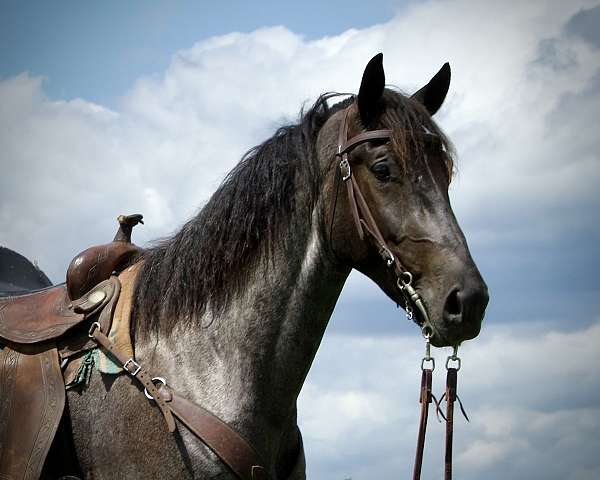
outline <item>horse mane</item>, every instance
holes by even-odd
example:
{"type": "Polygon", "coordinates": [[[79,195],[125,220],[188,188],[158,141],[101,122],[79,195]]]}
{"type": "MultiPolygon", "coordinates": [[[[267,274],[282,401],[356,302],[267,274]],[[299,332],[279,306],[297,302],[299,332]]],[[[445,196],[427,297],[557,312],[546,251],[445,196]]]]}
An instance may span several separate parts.
{"type": "MultiPolygon", "coordinates": [[[[199,318],[208,308],[216,315],[247,286],[251,272],[261,260],[273,258],[274,251],[288,248],[291,243],[284,232],[291,227],[310,224],[312,211],[319,195],[323,174],[317,154],[316,144],[320,129],[333,114],[349,105],[354,99],[349,97],[331,106],[327,102],[345,94],[325,93],[310,108],[301,110],[298,123],[280,127],[271,138],[248,151],[228,175],[202,209],[173,236],[159,241],[144,251],[140,259],[144,262],[138,276],[135,297],[133,329],[142,335],[159,331],[169,332],[177,324],[199,318]]],[[[411,133],[422,126],[439,135],[448,152],[452,151],[452,146],[421,105],[398,92],[386,89],[383,101],[388,106],[379,120],[384,128],[397,128],[400,133],[391,139],[401,158],[406,158],[409,151],[419,150],[420,141],[411,133]]]]}

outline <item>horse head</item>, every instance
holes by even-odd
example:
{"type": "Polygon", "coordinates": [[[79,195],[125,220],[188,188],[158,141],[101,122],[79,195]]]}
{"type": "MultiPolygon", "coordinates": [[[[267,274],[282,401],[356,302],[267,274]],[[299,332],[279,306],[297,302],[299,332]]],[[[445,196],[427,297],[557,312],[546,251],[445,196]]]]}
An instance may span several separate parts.
{"type": "Polygon", "coordinates": [[[378,284],[391,299],[411,313],[435,346],[452,346],[478,335],[489,298],[486,285],[471,256],[464,236],[451,209],[448,192],[453,172],[452,146],[431,117],[438,111],[446,96],[450,81],[450,67],[446,63],[430,82],[409,98],[386,87],[381,53],[368,63],[364,72],[358,96],[334,114],[320,132],[319,146],[330,172],[338,181],[329,181],[331,206],[325,216],[329,225],[329,243],[339,261],[362,272],[378,284]],[[348,185],[348,195],[341,194],[341,183],[348,185]],[[421,309],[415,308],[414,299],[421,303],[421,309]],[[336,145],[338,151],[332,152],[331,145],[336,145]]]}

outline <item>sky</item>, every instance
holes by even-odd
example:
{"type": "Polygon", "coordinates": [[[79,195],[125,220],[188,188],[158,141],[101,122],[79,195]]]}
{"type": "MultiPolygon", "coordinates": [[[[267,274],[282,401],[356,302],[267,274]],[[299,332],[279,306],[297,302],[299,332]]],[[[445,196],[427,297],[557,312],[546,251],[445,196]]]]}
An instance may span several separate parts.
{"type": "MultiPolygon", "coordinates": [[[[457,174],[450,191],[453,207],[492,296],[481,335],[461,348],[460,392],[472,422],[457,421],[455,444],[456,478],[585,480],[600,478],[600,378],[594,367],[600,363],[600,229],[598,218],[600,175],[600,2],[591,0],[507,2],[453,0],[405,3],[379,0],[371,2],[152,2],[55,3],[2,1],[0,14],[0,243],[35,260],[54,282],[63,282],[66,266],[75,253],[112,238],[118,213],[142,212],[147,223],[134,231],[134,240],[141,245],[176,231],[207,199],[245,151],[272,135],[278,125],[295,120],[301,107],[326,91],[357,91],[364,66],[375,53],[383,52],[387,81],[409,93],[418,89],[448,60],[453,68],[450,92],[436,119],[458,149],[457,174]]],[[[369,280],[354,272],[345,286],[299,400],[299,422],[305,439],[308,479],[342,480],[409,478],[417,431],[419,367],[423,346],[417,330],[369,280]]],[[[423,479],[441,478],[443,427],[431,421],[423,479]]],[[[434,374],[434,390],[441,393],[445,376],[441,367],[434,374]]],[[[434,353],[441,365],[449,352],[442,349],[434,353]]]]}

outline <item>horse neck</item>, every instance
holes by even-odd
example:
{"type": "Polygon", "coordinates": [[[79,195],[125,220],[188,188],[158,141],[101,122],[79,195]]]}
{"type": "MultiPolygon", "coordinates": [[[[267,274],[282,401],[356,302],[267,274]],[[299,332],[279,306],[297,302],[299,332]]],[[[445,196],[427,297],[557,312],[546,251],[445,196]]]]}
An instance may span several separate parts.
{"type": "Polygon", "coordinates": [[[276,456],[283,436],[296,428],[296,400],[317,350],[329,319],[349,271],[346,267],[341,267],[331,256],[324,240],[321,210],[318,206],[313,210],[311,228],[291,228],[285,234],[293,246],[284,253],[277,254],[268,262],[262,262],[251,275],[246,291],[231,301],[225,311],[217,316],[208,312],[198,320],[197,326],[183,330],[176,329],[168,338],[161,338],[148,342],[146,350],[154,359],[153,363],[168,364],[169,373],[176,379],[172,385],[182,393],[233,425],[266,455],[276,456]]]}

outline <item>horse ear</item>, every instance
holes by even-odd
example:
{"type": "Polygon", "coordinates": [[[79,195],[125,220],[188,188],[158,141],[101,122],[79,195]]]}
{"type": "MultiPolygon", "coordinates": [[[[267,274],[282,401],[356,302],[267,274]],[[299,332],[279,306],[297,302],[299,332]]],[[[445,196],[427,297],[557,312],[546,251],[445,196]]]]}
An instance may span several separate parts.
{"type": "Polygon", "coordinates": [[[442,67],[429,82],[429,83],[412,95],[412,97],[424,105],[432,116],[437,112],[443,103],[449,88],[451,76],[451,71],[449,63],[445,63],[442,67]]]}
{"type": "Polygon", "coordinates": [[[372,120],[377,110],[378,102],[383,92],[385,84],[385,76],[382,62],[383,58],[383,54],[378,52],[368,63],[363,74],[358,96],[358,108],[362,122],[365,126],[372,120]]]}

